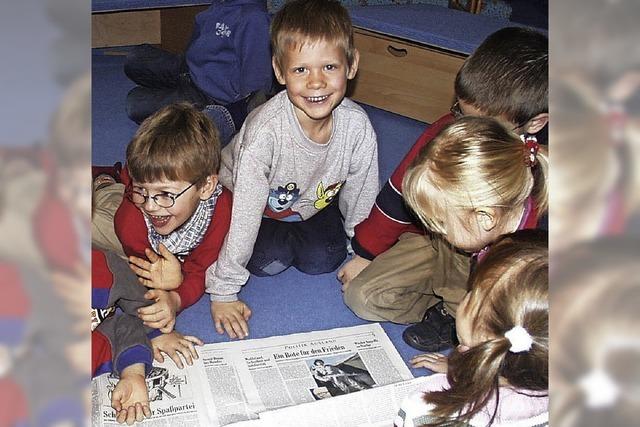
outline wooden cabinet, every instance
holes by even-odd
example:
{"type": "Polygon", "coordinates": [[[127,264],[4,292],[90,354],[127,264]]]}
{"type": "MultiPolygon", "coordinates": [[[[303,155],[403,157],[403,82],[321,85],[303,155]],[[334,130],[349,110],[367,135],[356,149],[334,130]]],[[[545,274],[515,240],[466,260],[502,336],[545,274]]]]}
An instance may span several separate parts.
{"type": "Polygon", "coordinates": [[[447,51],[356,28],[354,36],[354,43],[360,54],[359,70],[347,94],[354,100],[405,116],[431,123],[448,111],[453,102],[455,76],[467,55],[447,51]]]}
{"type": "Polygon", "coordinates": [[[206,9],[207,5],[186,6],[101,12],[92,14],[92,47],[97,48],[134,45],[145,43],[160,45],[163,49],[176,53],[183,53],[189,43],[193,30],[196,15],[206,9]]]}

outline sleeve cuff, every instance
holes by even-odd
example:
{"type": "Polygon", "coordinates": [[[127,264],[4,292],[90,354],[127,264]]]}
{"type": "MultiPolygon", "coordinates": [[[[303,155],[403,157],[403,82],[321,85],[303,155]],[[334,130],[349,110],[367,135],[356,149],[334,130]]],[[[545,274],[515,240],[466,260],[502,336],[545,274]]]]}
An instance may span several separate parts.
{"type": "Polygon", "coordinates": [[[135,345],[123,351],[118,357],[114,365],[115,373],[119,376],[123,369],[131,365],[137,363],[143,363],[145,366],[145,374],[148,374],[151,369],[153,358],[150,349],[142,345],[135,345]]]}
{"type": "Polygon", "coordinates": [[[371,261],[376,257],[370,253],[360,245],[355,237],[351,239],[351,244],[353,251],[357,255],[370,261],[371,261]]]}
{"type": "Polygon", "coordinates": [[[237,294],[225,295],[219,295],[211,293],[210,294],[210,300],[213,302],[234,302],[238,300],[237,294]]]}

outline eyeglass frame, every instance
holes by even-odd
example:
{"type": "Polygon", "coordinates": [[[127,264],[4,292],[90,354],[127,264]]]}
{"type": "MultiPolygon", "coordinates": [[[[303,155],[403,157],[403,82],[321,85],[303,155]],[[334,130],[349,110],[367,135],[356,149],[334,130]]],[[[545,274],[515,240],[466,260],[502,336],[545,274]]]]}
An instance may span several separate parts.
{"type": "MultiPolygon", "coordinates": [[[[466,114],[461,110],[459,101],[457,99],[456,101],[450,108],[450,112],[454,117],[455,121],[465,116],[466,114]]],[[[512,132],[516,130],[525,126],[529,120],[528,120],[524,122],[520,124],[519,124],[511,129],[512,132]]]]}
{"type": "Polygon", "coordinates": [[[131,183],[127,191],[127,196],[130,201],[136,205],[142,205],[146,204],[148,199],[152,199],[157,206],[167,209],[175,206],[176,199],[186,192],[197,183],[193,181],[190,185],[180,192],[176,194],[169,192],[161,192],[153,196],[145,195],[137,191],[134,191],[131,183]],[[168,206],[164,206],[158,203],[157,197],[161,195],[167,197],[173,202],[168,206]],[[144,201],[140,203],[135,202],[133,199],[133,193],[134,193],[144,198],[144,201]]]}

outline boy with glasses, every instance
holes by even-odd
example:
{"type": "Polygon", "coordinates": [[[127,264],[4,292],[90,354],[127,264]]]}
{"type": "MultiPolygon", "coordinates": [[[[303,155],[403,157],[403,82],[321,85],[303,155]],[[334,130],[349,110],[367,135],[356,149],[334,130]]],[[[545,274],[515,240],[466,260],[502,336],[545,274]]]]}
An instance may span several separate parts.
{"type": "Polygon", "coordinates": [[[215,262],[230,225],[231,209],[231,193],[218,182],[217,176],[220,163],[220,146],[218,132],[207,116],[188,104],[180,103],[162,108],[143,122],[127,148],[127,163],[120,176],[122,184],[101,174],[94,182],[93,246],[128,256],[130,266],[140,282],[151,289],[146,292],[145,298],[156,302],[137,311],[145,325],[165,333],[171,332],[175,324],[176,313],[193,304],[204,294],[205,269],[215,262]]]}
{"type": "Polygon", "coordinates": [[[456,100],[449,113],[427,128],[404,158],[378,196],[368,218],[355,227],[355,235],[351,241],[355,254],[338,272],[338,278],[343,283],[344,301],[356,315],[367,320],[414,324],[405,330],[403,337],[409,345],[423,351],[433,352],[443,350],[455,344],[455,314],[457,306],[467,292],[466,285],[472,262],[472,255],[448,245],[441,239],[426,235],[416,218],[404,204],[402,189],[402,181],[408,167],[423,147],[427,144],[450,122],[465,115],[493,117],[525,139],[544,132],[548,121],[548,41],[546,36],[530,29],[512,27],[502,29],[490,35],[465,62],[456,76],[455,85],[456,100]]]}

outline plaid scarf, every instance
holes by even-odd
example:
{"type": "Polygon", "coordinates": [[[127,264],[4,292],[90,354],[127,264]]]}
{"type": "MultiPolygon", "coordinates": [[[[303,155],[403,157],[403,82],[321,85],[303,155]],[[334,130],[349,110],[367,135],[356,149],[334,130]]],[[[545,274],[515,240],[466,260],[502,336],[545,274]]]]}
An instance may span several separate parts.
{"type": "Polygon", "coordinates": [[[180,227],[172,232],[168,235],[164,236],[157,233],[149,219],[144,216],[148,231],[148,239],[154,251],[158,252],[158,246],[161,243],[183,263],[186,256],[201,243],[212,219],[218,197],[222,192],[222,184],[217,184],[215,191],[209,199],[200,201],[200,202],[194,213],[188,221],[180,227]]]}

